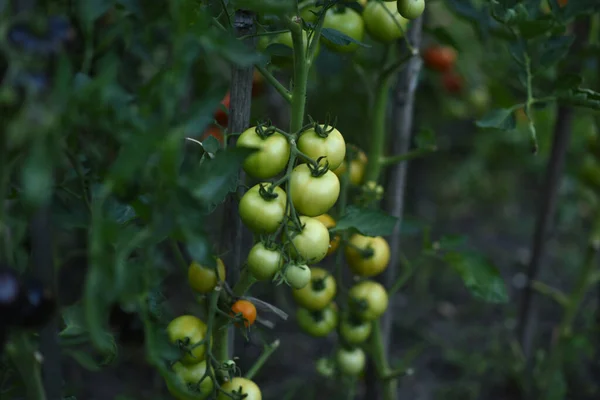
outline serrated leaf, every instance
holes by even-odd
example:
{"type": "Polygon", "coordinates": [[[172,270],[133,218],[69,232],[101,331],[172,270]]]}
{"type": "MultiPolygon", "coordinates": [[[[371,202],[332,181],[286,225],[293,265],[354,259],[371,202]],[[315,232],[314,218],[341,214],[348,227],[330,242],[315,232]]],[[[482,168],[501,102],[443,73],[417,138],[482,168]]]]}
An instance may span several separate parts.
{"type": "Polygon", "coordinates": [[[355,230],[364,235],[369,236],[384,236],[391,235],[398,221],[398,218],[391,216],[380,210],[376,209],[370,209],[353,206],[349,206],[344,214],[337,222],[335,227],[330,232],[335,232],[350,229],[355,230]]]}
{"type": "Polygon", "coordinates": [[[322,28],[321,35],[327,40],[337,45],[345,46],[350,44],[355,43],[363,47],[372,47],[369,45],[361,42],[335,29],[329,28],[322,28]]]}
{"type": "Polygon", "coordinates": [[[508,295],[505,283],[496,267],[479,255],[452,252],[444,255],[444,260],[458,273],[466,287],[474,297],[478,298],[490,303],[504,303],[508,302],[508,295]]]}
{"type": "Polygon", "coordinates": [[[514,111],[508,108],[508,109],[496,109],[489,112],[480,119],[481,120],[476,121],[476,125],[481,128],[492,128],[504,130],[511,130],[516,128],[516,119],[514,115],[514,111]]]}

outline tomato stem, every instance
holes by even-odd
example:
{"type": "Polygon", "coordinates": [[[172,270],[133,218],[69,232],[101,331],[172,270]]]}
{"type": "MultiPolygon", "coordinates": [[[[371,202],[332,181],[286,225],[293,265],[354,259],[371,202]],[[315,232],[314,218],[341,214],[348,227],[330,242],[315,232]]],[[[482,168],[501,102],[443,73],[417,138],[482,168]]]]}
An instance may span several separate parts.
{"type": "Polygon", "coordinates": [[[269,345],[265,345],[263,352],[260,356],[246,373],[246,379],[253,379],[272,354],[277,350],[281,342],[278,339],[269,345]]]}
{"type": "Polygon", "coordinates": [[[365,181],[373,181],[377,182],[381,173],[382,167],[381,159],[384,153],[386,134],[386,119],[388,106],[391,76],[381,76],[379,78],[376,91],[373,115],[371,129],[372,138],[368,153],[368,158],[367,169],[365,175],[365,181]]]}

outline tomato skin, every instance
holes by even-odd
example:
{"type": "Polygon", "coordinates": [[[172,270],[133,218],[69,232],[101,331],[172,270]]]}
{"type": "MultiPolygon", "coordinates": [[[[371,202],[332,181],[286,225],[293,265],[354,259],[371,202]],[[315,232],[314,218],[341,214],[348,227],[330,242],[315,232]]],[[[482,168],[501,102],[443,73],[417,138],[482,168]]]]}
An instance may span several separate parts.
{"type": "MultiPolygon", "coordinates": [[[[221,108],[223,107],[219,107],[215,112],[214,117],[218,124],[226,127],[228,124],[228,113],[221,108]]],[[[226,108],[224,109],[229,110],[230,106],[230,92],[228,91],[220,103],[226,108]]]]}
{"type": "Polygon", "coordinates": [[[241,313],[244,319],[244,326],[249,327],[253,325],[256,319],[257,313],[256,308],[252,302],[245,300],[237,300],[231,307],[232,314],[235,315],[241,313]]]}
{"type": "Polygon", "coordinates": [[[415,19],[422,15],[424,11],[425,7],[425,0],[397,0],[397,9],[400,14],[405,18],[410,20],[415,19]]]}
{"type": "Polygon", "coordinates": [[[448,71],[443,74],[442,79],[442,83],[447,92],[452,94],[456,94],[461,92],[463,88],[463,80],[461,76],[457,73],[453,71],[448,71]]]}
{"type": "MultiPolygon", "coordinates": [[[[326,12],[323,24],[323,28],[327,28],[334,29],[357,41],[362,42],[364,38],[364,22],[360,14],[352,9],[347,7],[340,11],[334,8],[331,8],[326,12]]],[[[326,47],[335,52],[342,53],[347,53],[354,52],[358,47],[358,43],[350,43],[346,45],[338,45],[322,37],[322,41],[326,47]]]]}
{"type": "Polygon", "coordinates": [[[324,125],[320,125],[321,129],[328,133],[326,137],[322,137],[312,128],[302,133],[297,143],[299,150],[311,158],[316,160],[321,157],[327,157],[320,162],[328,161],[328,168],[333,171],[340,166],[344,160],[346,152],[346,146],[345,141],[341,133],[336,129],[332,127],[324,125]]]}
{"type": "Polygon", "coordinates": [[[424,51],[422,56],[425,66],[431,69],[441,72],[446,72],[452,70],[455,64],[457,57],[457,53],[453,48],[445,46],[440,46],[436,45],[428,48],[424,51]]]}
{"type": "Polygon", "coordinates": [[[311,279],[311,272],[309,267],[305,265],[300,265],[292,264],[288,265],[285,271],[285,278],[290,287],[294,289],[301,289],[305,287],[310,283],[311,279]]]}
{"type": "Polygon", "coordinates": [[[292,201],[294,206],[299,213],[310,217],[314,217],[325,213],[334,206],[339,196],[340,190],[339,178],[333,172],[329,170],[322,175],[317,177],[313,176],[308,164],[300,164],[294,168],[289,181],[292,201]]]}
{"type": "MultiPolygon", "coordinates": [[[[261,184],[257,184],[245,193],[240,200],[239,209],[239,213],[243,223],[254,233],[259,234],[265,234],[275,232],[284,219],[286,207],[286,194],[284,190],[279,187],[274,188],[273,193],[277,194],[277,198],[265,200],[261,195],[260,190],[261,184]]],[[[271,183],[261,183],[266,190],[271,183]]]]}
{"type": "MultiPolygon", "coordinates": [[[[365,172],[368,159],[366,155],[362,150],[358,150],[356,158],[352,159],[350,163],[349,175],[349,179],[350,183],[357,186],[361,185],[364,179],[365,172]]],[[[347,161],[344,161],[338,168],[333,171],[339,178],[346,172],[347,168],[347,161]]]]}
{"type": "Polygon", "coordinates": [[[314,337],[324,337],[330,334],[336,327],[338,319],[338,312],[331,302],[324,309],[316,311],[311,311],[305,308],[299,307],[296,313],[296,320],[301,330],[314,337]]]}
{"type": "Polygon", "coordinates": [[[336,295],[337,285],[334,277],[325,269],[318,267],[311,267],[311,282],[301,289],[293,289],[292,294],[297,304],[301,307],[311,311],[317,311],[326,308],[332,301],[336,295]]]}
{"type": "Polygon", "coordinates": [[[365,7],[363,13],[363,18],[365,22],[365,27],[370,36],[376,40],[384,43],[388,43],[403,37],[410,21],[399,14],[396,4],[388,2],[369,1],[365,7]]]}
{"type": "Polygon", "coordinates": [[[237,143],[237,147],[243,147],[260,149],[246,158],[243,164],[243,168],[245,172],[254,177],[260,179],[270,179],[283,171],[286,166],[290,156],[290,146],[286,138],[281,134],[276,132],[264,139],[260,137],[256,131],[256,127],[251,127],[242,133],[239,137],[237,143]]]}
{"type": "Polygon", "coordinates": [[[262,281],[271,280],[274,276],[281,268],[283,264],[283,258],[279,251],[266,248],[264,244],[259,242],[253,246],[248,255],[247,260],[248,268],[252,275],[258,280],[262,281]]]}
{"type": "Polygon", "coordinates": [[[188,395],[179,394],[168,382],[167,387],[172,395],[179,400],[184,400],[205,399],[211,395],[214,387],[212,379],[208,375],[204,380],[203,378],[206,371],[206,362],[204,361],[189,366],[178,362],[173,365],[173,369],[178,379],[183,385],[188,387],[187,391],[188,395]],[[194,386],[198,388],[198,391],[189,389],[189,386],[194,386]],[[199,386],[198,384],[202,380],[199,386]]]}
{"type": "Polygon", "coordinates": [[[348,296],[355,301],[366,301],[366,308],[363,310],[356,309],[352,310],[356,316],[366,321],[371,321],[377,319],[384,313],[387,308],[389,299],[388,298],[387,292],[383,286],[377,282],[369,280],[365,280],[358,283],[351,288],[348,293],[348,296]]]}
{"type": "MultiPolygon", "coordinates": [[[[182,315],[172,320],[167,327],[167,334],[171,343],[176,344],[179,342],[187,342],[191,347],[200,342],[206,337],[207,327],[205,323],[197,317],[190,315],[182,315]]],[[[206,347],[204,344],[193,348],[189,354],[185,354],[181,361],[184,364],[189,365],[198,363],[204,359],[206,347]]]]}
{"type": "Polygon", "coordinates": [[[353,234],[349,240],[349,246],[346,247],[345,252],[349,268],[355,274],[364,277],[372,277],[381,273],[387,268],[390,258],[390,249],[386,240],[382,236],[375,237],[371,237],[358,234],[353,234]],[[358,249],[366,250],[371,248],[373,255],[365,258],[358,249]]]}
{"type": "Polygon", "coordinates": [[[240,377],[235,377],[221,385],[221,388],[225,393],[219,392],[218,400],[231,400],[233,399],[224,393],[234,394],[232,393],[240,393],[240,388],[244,400],[262,400],[262,394],[259,387],[252,381],[248,379],[240,377]]]}
{"type": "Polygon", "coordinates": [[[351,345],[356,345],[365,342],[369,337],[371,333],[372,329],[372,325],[370,321],[356,321],[351,317],[347,317],[342,319],[340,323],[340,335],[344,340],[347,343],[351,345]]]}
{"type": "Polygon", "coordinates": [[[315,15],[315,13],[319,13],[322,8],[322,7],[313,5],[303,9],[300,13],[301,18],[305,21],[309,23],[315,23],[317,20],[317,15],[315,15]]]}
{"type": "MultiPolygon", "coordinates": [[[[324,214],[314,217],[314,218],[320,221],[327,229],[331,229],[335,227],[336,223],[334,219],[328,214],[324,214]]],[[[335,252],[339,246],[340,240],[340,236],[336,234],[330,241],[329,248],[327,254],[327,256],[335,252]]]]}
{"type": "Polygon", "coordinates": [[[339,371],[346,375],[356,376],[363,372],[366,364],[366,356],[363,350],[359,347],[350,350],[341,348],[337,350],[336,355],[336,360],[339,371]]]}
{"type": "Polygon", "coordinates": [[[319,221],[313,218],[304,216],[300,216],[300,222],[303,227],[302,231],[292,238],[290,248],[290,253],[293,257],[302,259],[308,264],[313,264],[322,260],[328,252],[330,240],[329,233],[326,227],[319,221]]]}
{"type": "Polygon", "coordinates": [[[215,269],[205,266],[195,262],[192,262],[188,269],[188,281],[193,290],[199,293],[203,293],[203,294],[211,292],[216,286],[219,281],[225,281],[226,277],[226,271],[225,266],[222,260],[219,258],[216,260],[217,264],[217,268],[215,269]],[[218,271],[218,277],[216,276],[218,271]]]}

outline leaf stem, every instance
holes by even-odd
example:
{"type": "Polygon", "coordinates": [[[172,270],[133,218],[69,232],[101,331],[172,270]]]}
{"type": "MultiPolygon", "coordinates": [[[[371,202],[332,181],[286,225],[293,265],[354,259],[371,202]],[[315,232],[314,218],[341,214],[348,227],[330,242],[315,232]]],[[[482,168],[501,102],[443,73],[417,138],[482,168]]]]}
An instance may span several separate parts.
{"type": "Polygon", "coordinates": [[[437,146],[433,146],[426,148],[421,148],[410,151],[406,153],[393,156],[384,156],[380,158],[380,164],[384,167],[396,164],[430,154],[431,153],[437,151],[437,146]]]}
{"type": "Polygon", "coordinates": [[[266,345],[263,352],[253,365],[247,372],[245,377],[250,380],[253,379],[273,353],[277,350],[281,342],[277,339],[269,345],[266,345]]]}
{"type": "Polygon", "coordinates": [[[255,67],[263,76],[275,89],[283,98],[287,103],[291,103],[292,97],[290,91],[283,86],[277,79],[274,75],[269,72],[265,67],[256,64],[255,67]]]}

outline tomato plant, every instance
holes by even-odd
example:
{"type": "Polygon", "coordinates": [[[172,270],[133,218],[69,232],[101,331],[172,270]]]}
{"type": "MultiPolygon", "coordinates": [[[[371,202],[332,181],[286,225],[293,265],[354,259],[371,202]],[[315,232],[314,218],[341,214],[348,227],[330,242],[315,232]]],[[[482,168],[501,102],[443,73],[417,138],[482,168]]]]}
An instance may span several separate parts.
{"type": "Polygon", "coordinates": [[[287,139],[279,133],[261,125],[247,129],[238,137],[237,146],[259,150],[245,159],[243,165],[244,170],[250,175],[256,178],[263,179],[269,179],[280,173],[286,167],[290,154],[290,148],[287,139]]]}
{"type": "Polygon", "coordinates": [[[283,189],[277,187],[273,187],[266,183],[256,185],[246,192],[240,201],[239,209],[240,217],[244,224],[252,231],[256,233],[274,233],[284,220],[287,196],[283,189]],[[274,191],[269,192],[270,188],[274,191]]]}
{"type": "Polygon", "coordinates": [[[463,89],[463,78],[457,73],[453,71],[446,71],[442,76],[442,84],[446,91],[452,94],[460,93],[463,89]]]}
{"type": "Polygon", "coordinates": [[[271,280],[281,268],[283,264],[283,259],[280,252],[276,249],[272,249],[259,242],[253,246],[248,255],[247,260],[248,268],[250,272],[256,279],[264,281],[265,280],[271,280]]]}
{"type": "Polygon", "coordinates": [[[382,237],[369,237],[358,234],[354,234],[349,240],[348,245],[345,250],[346,258],[350,269],[354,274],[365,277],[373,277],[383,272],[388,265],[390,257],[390,249],[386,240],[382,237]]]}
{"type": "Polygon", "coordinates": [[[228,111],[230,107],[230,92],[228,91],[224,97],[221,102],[221,106],[215,111],[215,119],[218,124],[225,127],[228,125],[229,116],[228,111]]]}
{"type": "Polygon", "coordinates": [[[358,317],[364,320],[369,321],[379,318],[385,311],[388,305],[388,295],[386,290],[380,283],[370,280],[366,280],[358,283],[349,290],[348,294],[356,306],[353,311],[358,317]]]}
{"type": "Polygon", "coordinates": [[[241,316],[244,321],[244,326],[249,327],[253,325],[255,321],[257,316],[257,312],[256,308],[253,303],[247,300],[237,300],[231,307],[231,311],[233,315],[241,314],[241,316]]]}
{"type": "Polygon", "coordinates": [[[346,146],[345,141],[342,135],[335,127],[325,125],[315,124],[314,128],[308,129],[301,134],[298,140],[298,149],[305,154],[313,159],[318,159],[323,157],[328,164],[329,170],[334,170],[340,166],[344,160],[346,152],[346,146]]]}
{"type": "Polygon", "coordinates": [[[312,311],[301,307],[297,309],[296,315],[296,319],[300,328],[309,335],[316,337],[325,337],[335,330],[338,319],[338,312],[335,306],[330,302],[324,309],[312,311]]]}
{"type": "Polygon", "coordinates": [[[336,169],[333,172],[339,177],[348,171],[349,179],[350,183],[357,186],[361,185],[363,181],[366,167],[368,159],[366,155],[363,150],[357,149],[352,149],[355,155],[349,163],[345,161],[336,169]]]}
{"type": "Polygon", "coordinates": [[[303,229],[294,236],[289,244],[290,253],[295,257],[299,258],[309,263],[316,263],[320,261],[326,256],[329,249],[330,238],[328,230],[319,220],[305,216],[300,216],[299,221],[303,229]]]}
{"type": "Polygon", "coordinates": [[[372,324],[368,321],[362,321],[358,319],[351,315],[348,315],[343,317],[340,322],[340,326],[339,330],[341,336],[345,342],[351,345],[356,345],[365,342],[369,337],[371,333],[372,329],[372,324]]]}
{"type": "Polygon", "coordinates": [[[366,357],[365,353],[362,349],[357,347],[353,349],[347,349],[341,348],[337,350],[336,355],[336,360],[338,368],[343,374],[350,375],[358,375],[363,372],[366,364],[366,357]]]}
{"type": "Polygon", "coordinates": [[[309,217],[315,217],[325,213],[331,209],[339,197],[340,185],[338,177],[331,171],[327,169],[319,167],[311,167],[307,164],[301,164],[294,168],[290,177],[290,185],[292,189],[291,198],[295,208],[300,213],[309,217]]]}
{"type": "Polygon", "coordinates": [[[397,8],[400,15],[405,18],[410,20],[415,19],[422,15],[425,9],[425,0],[397,0],[397,8]]]}
{"type": "Polygon", "coordinates": [[[304,265],[289,264],[285,270],[285,279],[290,286],[294,289],[302,289],[308,285],[311,281],[311,271],[308,266],[304,265]]]}
{"type": "MultiPolygon", "coordinates": [[[[327,229],[331,229],[335,227],[336,223],[334,219],[328,214],[324,214],[314,217],[314,218],[322,223],[327,229]]],[[[339,246],[340,241],[341,239],[339,235],[335,235],[331,238],[327,255],[329,255],[335,252],[339,246]]]]}
{"type": "Polygon", "coordinates": [[[378,41],[386,43],[401,38],[408,27],[409,20],[400,15],[396,4],[388,2],[369,1],[365,7],[363,12],[363,16],[366,30],[371,37],[378,41]]]}
{"type": "Polygon", "coordinates": [[[184,353],[182,362],[189,365],[201,362],[204,358],[206,347],[202,342],[204,341],[207,333],[207,326],[202,320],[192,315],[182,315],[172,320],[167,327],[167,333],[171,343],[180,346],[184,353]]]}
{"type": "Polygon", "coordinates": [[[205,360],[192,365],[187,365],[177,362],[172,366],[174,372],[181,384],[188,388],[187,390],[189,394],[188,396],[180,396],[177,391],[173,389],[172,385],[167,384],[167,387],[174,397],[182,400],[197,399],[203,399],[207,398],[212,394],[214,386],[213,382],[210,376],[205,376],[207,369],[205,360]]]}
{"type": "MultiPolygon", "coordinates": [[[[363,40],[365,28],[364,27],[364,22],[360,14],[348,7],[343,7],[341,8],[331,8],[326,13],[323,24],[323,28],[334,29],[359,42],[363,40]]],[[[352,42],[344,45],[336,44],[325,38],[323,38],[323,44],[333,51],[341,53],[349,53],[355,51],[359,45],[355,42],[352,42]]]]}
{"type": "Polygon", "coordinates": [[[423,53],[423,60],[426,67],[436,70],[440,72],[445,72],[449,71],[453,69],[457,58],[457,53],[453,48],[446,46],[434,45],[427,48],[423,53]]]}
{"type": "Polygon", "coordinates": [[[299,306],[311,311],[321,310],[327,307],[331,302],[335,296],[337,289],[337,285],[334,277],[325,269],[318,267],[310,267],[311,277],[310,283],[301,289],[293,289],[292,292],[294,299],[299,306]]]}
{"type": "Polygon", "coordinates": [[[239,399],[250,400],[262,400],[262,394],[258,385],[251,380],[240,377],[235,377],[221,386],[223,393],[219,393],[218,400],[228,400],[232,398],[231,396],[237,395],[239,399]]]}
{"type": "Polygon", "coordinates": [[[199,293],[208,293],[212,291],[219,281],[226,281],[226,270],[223,261],[219,258],[217,261],[217,268],[211,268],[207,266],[204,266],[196,262],[192,262],[188,269],[188,282],[193,289],[199,293]]]}

